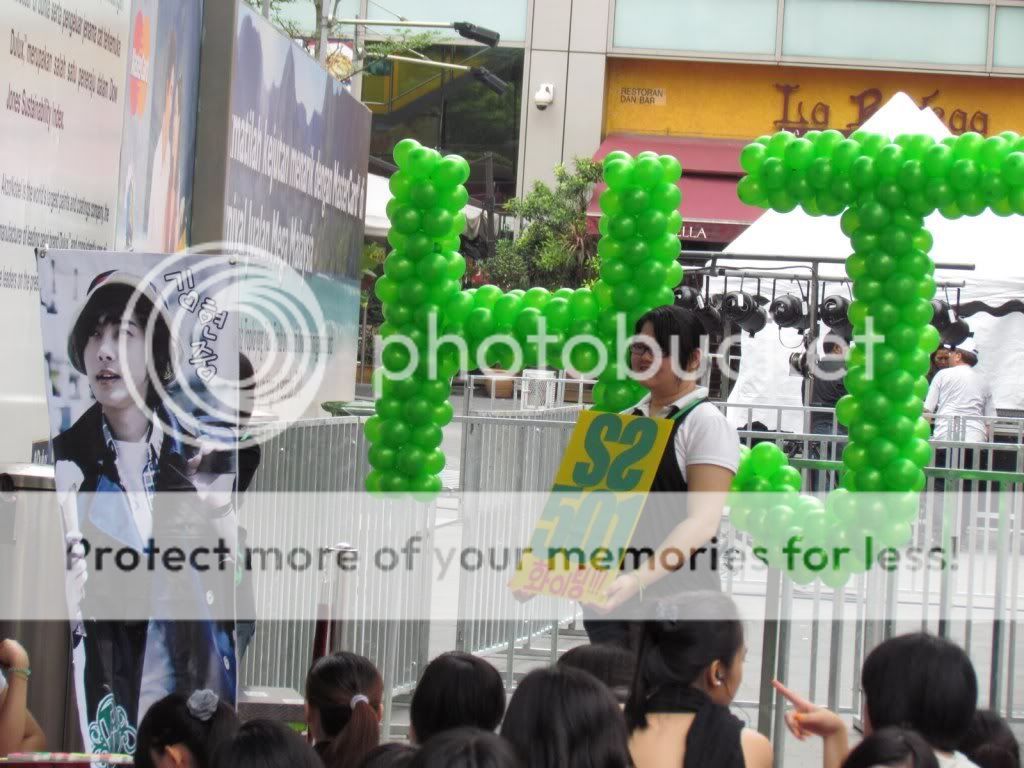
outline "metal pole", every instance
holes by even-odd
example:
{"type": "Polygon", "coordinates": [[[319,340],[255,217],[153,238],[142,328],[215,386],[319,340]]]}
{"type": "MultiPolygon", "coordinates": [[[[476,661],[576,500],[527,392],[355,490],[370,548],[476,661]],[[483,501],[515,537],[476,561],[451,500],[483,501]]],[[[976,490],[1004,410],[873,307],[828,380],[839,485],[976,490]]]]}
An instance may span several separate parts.
{"type": "Polygon", "coordinates": [[[775,693],[772,683],[775,672],[778,653],[779,615],[779,601],[782,575],[780,571],[774,568],[768,568],[767,575],[764,627],[763,631],[760,688],[758,702],[758,715],[757,730],[770,739],[773,734],[772,716],[775,693]]]}
{"type": "MultiPolygon", "coordinates": [[[[817,359],[817,350],[816,343],[818,335],[818,286],[819,262],[811,262],[811,274],[809,286],[809,302],[808,311],[809,327],[808,336],[809,340],[806,359],[808,372],[815,370],[817,359]]],[[[804,383],[804,404],[810,407],[813,395],[813,376],[808,375],[804,383]]],[[[804,409],[804,422],[803,426],[804,434],[811,434],[811,414],[808,409],[804,409]]]]}
{"type": "Polygon", "coordinates": [[[343,25],[380,26],[397,27],[408,27],[442,29],[454,29],[454,24],[450,22],[403,21],[380,19],[354,18],[336,19],[336,24],[343,25]]]}
{"type": "Polygon", "coordinates": [[[488,256],[492,258],[495,254],[496,242],[494,221],[495,194],[493,152],[488,151],[485,155],[485,194],[488,230],[486,239],[488,256]]]}
{"type": "Polygon", "coordinates": [[[322,66],[326,64],[328,27],[330,23],[328,7],[330,0],[321,0],[321,17],[319,41],[319,62],[322,66]]]}
{"type": "MultiPolygon", "coordinates": [[[[363,75],[362,68],[363,57],[361,53],[363,49],[365,34],[363,26],[358,24],[354,26],[353,45],[353,68],[356,74],[352,77],[351,84],[351,93],[358,100],[362,100],[362,93],[363,75]]],[[[359,16],[364,17],[368,16],[368,0],[360,0],[359,16]]]]}
{"type": "MultiPolygon", "coordinates": [[[[683,250],[679,253],[682,257],[710,261],[712,266],[717,266],[718,260],[771,261],[783,261],[795,263],[843,264],[847,261],[846,257],[809,256],[797,256],[782,254],[755,254],[733,253],[720,253],[704,251],[683,250]]],[[[977,265],[961,262],[945,262],[936,264],[936,268],[973,271],[977,265]]]]}

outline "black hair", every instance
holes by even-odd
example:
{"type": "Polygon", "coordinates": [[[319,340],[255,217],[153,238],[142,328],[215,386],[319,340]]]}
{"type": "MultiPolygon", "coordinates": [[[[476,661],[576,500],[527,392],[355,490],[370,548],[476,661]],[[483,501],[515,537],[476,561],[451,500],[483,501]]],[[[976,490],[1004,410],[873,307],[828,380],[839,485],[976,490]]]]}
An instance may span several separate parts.
{"type": "Polygon", "coordinates": [[[890,639],[877,646],[866,658],[862,668],[861,681],[868,717],[873,728],[896,726],[915,729],[937,750],[952,751],[959,747],[975,713],[978,691],[976,674],[969,657],[960,647],[945,639],[924,633],[912,633],[890,639]]]}
{"type": "Polygon", "coordinates": [[[874,768],[882,766],[899,766],[899,768],[938,768],[938,761],[932,748],[924,738],[913,731],[894,727],[887,727],[873,733],[862,740],[848,755],[842,764],[842,768],[874,768]]]}
{"type": "Polygon", "coordinates": [[[350,652],[337,652],[315,661],[306,678],[305,702],[319,714],[321,728],[330,741],[321,751],[324,764],[329,768],[352,768],[379,742],[379,722],[378,713],[383,694],[383,681],[377,669],[369,659],[350,652]],[[358,695],[366,697],[367,701],[360,700],[353,707],[352,699],[358,695]]]}
{"type": "Polygon", "coordinates": [[[576,668],[562,666],[534,670],[525,677],[511,699],[500,734],[512,744],[523,763],[531,768],[625,768],[631,765],[625,722],[616,700],[607,687],[591,674],[576,668]]]}
{"type": "Polygon", "coordinates": [[[573,667],[590,673],[608,687],[620,704],[625,703],[633,680],[636,666],[636,655],[630,650],[614,644],[584,644],[571,649],[562,655],[556,664],[561,667],[573,667]]]}
{"type": "Polygon", "coordinates": [[[692,687],[706,669],[717,660],[728,670],[744,643],[744,632],[735,604],[727,595],[714,591],[696,591],[665,602],[663,609],[672,618],[646,622],[642,633],[635,678],[625,709],[626,721],[630,732],[647,727],[645,704],[651,692],[660,685],[669,684],[692,687]]]}
{"type": "MultiPolygon", "coordinates": [[[[93,332],[97,329],[109,324],[121,322],[129,306],[133,308],[133,316],[143,332],[148,334],[149,322],[155,308],[148,297],[130,286],[120,283],[113,283],[97,289],[76,321],[68,340],[68,356],[74,367],[84,373],[84,350],[93,332]]],[[[158,313],[153,325],[147,358],[163,384],[169,383],[174,375],[171,351],[171,334],[163,315],[158,313]]]]}
{"type": "Polygon", "coordinates": [[[700,339],[703,327],[696,314],[687,308],[673,305],[667,305],[654,308],[643,314],[635,323],[634,334],[640,334],[644,324],[650,323],[652,327],[652,337],[665,355],[677,352],[678,360],[682,370],[688,370],[693,356],[700,348],[700,339]]]}
{"type": "Polygon", "coordinates": [[[492,731],[499,725],[505,710],[506,700],[502,678],[493,665],[475,655],[459,652],[449,652],[438,656],[428,664],[415,689],[411,703],[410,718],[416,742],[422,743],[441,731],[461,726],[472,726],[492,731]]]}
{"type": "Polygon", "coordinates": [[[526,764],[522,763],[511,745],[503,739],[488,731],[469,727],[461,727],[448,730],[435,735],[420,747],[409,764],[409,768],[526,768],[526,764]]]}
{"type": "Polygon", "coordinates": [[[242,724],[232,739],[222,742],[213,754],[212,768],[323,768],[317,754],[299,734],[282,723],[257,719],[242,724]]]}
{"type": "Polygon", "coordinates": [[[969,759],[981,768],[1020,768],[1020,751],[1018,741],[1006,721],[993,710],[977,710],[959,748],[969,759]]]}
{"type": "Polygon", "coordinates": [[[406,744],[396,743],[386,743],[378,746],[368,752],[359,764],[357,768],[406,768],[416,753],[416,749],[406,744]]]}
{"type": "Polygon", "coordinates": [[[233,737],[239,726],[235,711],[223,700],[219,700],[211,717],[205,721],[193,715],[188,708],[188,696],[181,693],[172,693],[150,706],[139,726],[136,744],[135,765],[141,768],[154,768],[156,761],[153,754],[158,755],[166,748],[178,744],[185,746],[192,755],[196,768],[210,768],[213,751],[220,743],[233,737]]]}

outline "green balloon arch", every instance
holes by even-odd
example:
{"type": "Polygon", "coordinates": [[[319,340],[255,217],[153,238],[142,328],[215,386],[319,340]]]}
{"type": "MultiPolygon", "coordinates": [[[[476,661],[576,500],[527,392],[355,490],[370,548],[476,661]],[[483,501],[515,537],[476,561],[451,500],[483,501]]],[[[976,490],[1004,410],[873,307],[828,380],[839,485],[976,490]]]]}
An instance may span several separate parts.
{"type": "MultiPolygon", "coordinates": [[[[817,577],[834,587],[871,565],[851,543],[869,536],[881,546],[903,546],[909,541],[931,453],[929,424],[921,417],[930,355],[941,340],[931,322],[935,289],[932,238],[923,220],[936,211],[948,218],[977,215],[988,209],[1002,216],[1024,214],[1024,140],[1010,132],[987,138],[972,132],[938,141],[923,135],[884,136],[860,131],[848,137],[832,130],[796,136],[785,131],[760,138],[743,149],[738,194],[743,203],[787,213],[799,206],[812,216],[838,216],[853,250],[845,265],[855,295],[848,314],[855,333],[845,381],[848,394],[836,405],[837,419],[849,429],[841,486],[824,500],[800,494],[800,476],[776,446],[767,442],[745,451],[733,488],[739,492],[772,492],[772,505],[745,503],[741,495],[730,501],[733,524],[753,535],[759,556],[804,583],[817,577]],[[847,565],[816,569],[793,563],[784,549],[795,537],[812,546],[852,549],[847,565]]],[[[440,491],[441,428],[451,420],[450,378],[473,359],[511,371],[538,364],[598,375],[593,397],[596,409],[618,411],[634,406],[645,391],[625,375],[620,326],[628,336],[638,316],[656,306],[672,303],[680,279],[680,164],[675,158],[644,151],[635,158],[618,151],[605,157],[599,240],[600,278],[592,288],[503,292],[493,285],[462,291],[457,281],[466,271],[457,236],[464,230],[468,163],[404,139],[396,145],[389,208],[391,253],[375,289],[384,309],[383,394],[365,428],[370,443],[368,491],[440,491]],[[529,340],[542,326],[557,339],[544,350],[529,340]],[[441,345],[428,347],[432,326],[443,333],[441,345]]]]}

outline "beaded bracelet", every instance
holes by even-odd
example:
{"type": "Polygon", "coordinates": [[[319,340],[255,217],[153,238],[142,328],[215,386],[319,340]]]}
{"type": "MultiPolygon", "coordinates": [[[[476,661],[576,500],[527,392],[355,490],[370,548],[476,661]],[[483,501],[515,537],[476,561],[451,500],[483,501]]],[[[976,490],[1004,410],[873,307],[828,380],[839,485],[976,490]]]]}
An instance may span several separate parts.
{"type": "Polygon", "coordinates": [[[20,676],[27,682],[31,674],[31,668],[5,668],[7,673],[20,676]]]}

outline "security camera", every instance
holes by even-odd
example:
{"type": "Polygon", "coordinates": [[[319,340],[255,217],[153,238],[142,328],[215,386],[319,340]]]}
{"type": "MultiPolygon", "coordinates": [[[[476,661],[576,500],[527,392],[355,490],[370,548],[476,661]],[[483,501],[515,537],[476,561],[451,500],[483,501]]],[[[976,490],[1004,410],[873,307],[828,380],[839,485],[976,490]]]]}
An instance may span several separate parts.
{"type": "Polygon", "coordinates": [[[554,85],[549,83],[541,83],[534,96],[534,101],[537,108],[543,111],[554,102],[554,85]]]}

